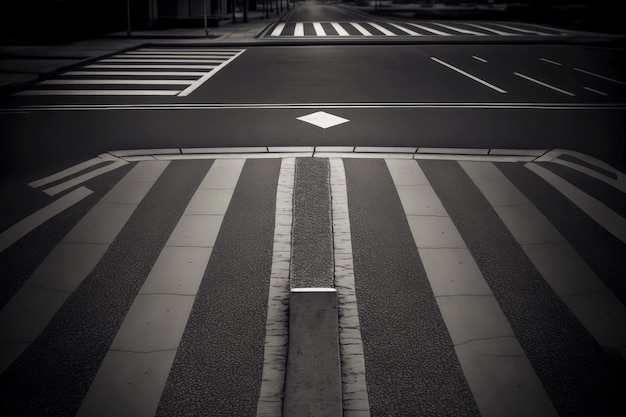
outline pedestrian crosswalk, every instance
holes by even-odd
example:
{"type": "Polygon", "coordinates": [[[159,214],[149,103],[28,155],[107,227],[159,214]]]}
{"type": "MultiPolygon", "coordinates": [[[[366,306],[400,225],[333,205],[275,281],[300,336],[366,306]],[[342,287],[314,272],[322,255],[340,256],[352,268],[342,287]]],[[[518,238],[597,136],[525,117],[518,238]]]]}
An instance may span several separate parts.
{"type": "Polygon", "coordinates": [[[430,21],[415,23],[411,22],[369,21],[351,22],[339,21],[337,22],[279,22],[268,31],[265,36],[269,38],[286,37],[383,37],[409,36],[413,37],[430,36],[505,36],[509,37],[522,36],[537,36],[556,37],[565,35],[568,33],[555,28],[539,27],[517,23],[481,22],[476,23],[447,21],[445,23],[430,21]]]}
{"type": "Polygon", "coordinates": [[[170,48],[146,47],[110,56],[76,69],[65,72],[53,79],[42,81],[25,90],[14,94],[19,96],[187,96],[231,62],[244,53],[246,49],[232,49],[193,47],[170,48]]]}
{"type": "MultiPolygon", "coordinates": [[[[44,229],[45,219],[28,227],[20,239],[0,233],[0,267],[3,271],[3,294],[0,300],[0,406],[8,415],[151,416],[192,415],[281,415],[287,361],[289,290],[326,278],[307,275],[326,254],[332,258],[328,277],[338,293],[344,415],[432,415],[497,416],[620,415],[626,408],[623,395],[626,367],[626,289],[623,278],[626,271],[625,250],[624,174],[587,156],[570,151],[532,152],[518,158],[468,155],[462,157],[391,153],[385,155],[330,152],[330,147],[311,160],[311,154],[181,154],[120,152],[100,162],[117,165],[100,175],[113,176],[107,186],[93,187],[87,179],[72,186],[95,189],[53,213],[56,227],[44,229]],[[328,242],[322,257],[316,252],[320,242],[328,242]]],[[[30,184],[36,188],[57,184],[89,167],[85,164],[30,184]]]]}

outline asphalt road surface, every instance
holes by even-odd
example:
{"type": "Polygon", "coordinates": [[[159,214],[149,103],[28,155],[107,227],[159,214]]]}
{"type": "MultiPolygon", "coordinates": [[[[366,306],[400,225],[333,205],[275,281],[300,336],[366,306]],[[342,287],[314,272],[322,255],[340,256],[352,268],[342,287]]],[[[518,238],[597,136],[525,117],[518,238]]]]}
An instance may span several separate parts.
{"type": "MultiPolygon", "coordinates": [[[[189,415],[281,416],[287,363],[289,290],[297,287],[336,287],[344,416],[615,416],[625,414],[626,302],[626,189],[625,185],[626,87],[624,51],[602,45],[551,43],[554,35],[538,35],[545,43],[380,43],[335,45],[321,40],[316,45],[145,46],[96,61],[31,86],[0,101],[2,183],[0,189],[0,414],[14,416],[156,416],[189,415]]],[[[265,38],[313,37],[343,36],[333,22],[355,22],[348,37],[382,38],[427,36],[369,31],[402,31],[395,21],[334,6],[307,3],[266,31],[265,38]]],[[[450,27],[467,31],[470,26],[448,22],[450,27]]],[[[418,22],[431,31],[440,22],[418,22]]]]}
{"type": "MultiPolygon", "coordinates": [[[[185,95],[150,95],[155,86],[71,84],[77,80],[85,82],[101,75],[62,75],[51,81],[64,83],[36,85],[4,101],[0,121],[7,136],[21,139],[4,142],[4,170],[36,170],[51,162],[51,169],[115,149],[226,146],[333,145],[459,147],[536,149],[564,148],[585,152],[616,166],[623,166],[625,125],[624,110],[626,87],[623,80],[624,54],[598,47],[535,45],[433,45],[361,46],[308,46],[225,48],[233,59],[185,95]],[[322,130],[296,119],[320,108],[350,121],[337,127],[322,130]]],[[[166,86],[164,91],[180,93],[188,89],[184,86],[166,86]]],[[[160,48],[176,58],[185,49],[160,48]]],[[[131,57],[129,62],[91,65],[134,65],[131,57]]],[[[207,53],[221,50],[212,46],[207,53]]],[[[83,72],[103,69],[86,68],[83,72]]],[[[161,62],[152,65],[171,65],[161,62]]]]}
{"type": "MultiPolygon", "coordinates": [[[[0,262],[3,272],[0,324],[2,331],[2,408],[11,416],[51,413],[55,415],[255,415],[280,415],[269,404],[280,404],[281,391],[271,394],[285,367],[284,339],[266,339],[266,326],[287,321],[284,305],[289,287],[336,286],[340,293],[339,312],[346,339],[341,339],[342,359],[353,370],[344,378],[345,411],[360,401],[371,415],[534,415],[607,416],[623,411],[624,339],[624,228],[585,206],[585,195],[601,200],[622,217],[626,212],[623,196],[610,172],[576,154],[555,155],[551,162],[519,163],[398,159],[398,154],[385,158],[298,158],[277,154],[271,159],[241,158],[131,162],[86,181],[44,205],[27,225],[46,215],[52,218],[12,244],[3,232],[0,262]],[[563,180],[586,194],[571,197],[563,180]],[[53,204],[63,204],[59,214],[49,214],[53,204]],[[595,166],[596,178],[579,170],[595,166]]],[[[42,195],[76,177],[63,174],[36,187],[42,195]]]]}

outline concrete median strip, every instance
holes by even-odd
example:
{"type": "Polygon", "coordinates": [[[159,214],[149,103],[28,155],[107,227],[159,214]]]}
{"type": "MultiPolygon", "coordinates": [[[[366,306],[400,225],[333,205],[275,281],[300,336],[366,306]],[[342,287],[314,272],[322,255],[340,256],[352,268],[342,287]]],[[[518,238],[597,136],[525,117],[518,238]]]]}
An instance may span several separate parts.
{"type": "Polygon", "coordinates": [[[289,343],[283,416],[342,416],[342,394],[341,365],[339,351],[339,339],[337,293],[335,288],[293,288],[290,295],[289,332],[289,343]]]}

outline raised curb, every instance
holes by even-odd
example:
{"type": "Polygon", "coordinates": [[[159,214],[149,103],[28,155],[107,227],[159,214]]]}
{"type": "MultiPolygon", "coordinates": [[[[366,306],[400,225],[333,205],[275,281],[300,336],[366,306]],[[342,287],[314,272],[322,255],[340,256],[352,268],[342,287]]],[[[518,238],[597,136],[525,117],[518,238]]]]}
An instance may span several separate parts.
{"type": "Polygon", "coordinates": [[[296,288],[291,290],[290,297],[289,328],[289,344],[287,360],[286,381],[283,413],[283,417],[298,417],[302,416],[317,417],[339,417],[343,415],[341,365],[339,351],[339,339],[337,293],[335,288],[296,288]]]}

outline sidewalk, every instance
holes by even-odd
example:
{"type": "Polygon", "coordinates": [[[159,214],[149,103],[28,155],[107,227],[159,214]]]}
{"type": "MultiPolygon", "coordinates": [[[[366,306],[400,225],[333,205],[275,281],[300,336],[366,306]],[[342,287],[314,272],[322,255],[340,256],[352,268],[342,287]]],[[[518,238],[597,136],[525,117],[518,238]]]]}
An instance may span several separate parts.
{"type": "Polygon", "coordinates": [[[0,94],[9,93],[27,84],[52,76],[73,66],[80,65],[120,51],[137,47],[147,43],[187,44],[225,43],[246,42],[253,41],[268,25],[286,16],[290,11],[284,9],[282,13],[270,12],[267,19],[264,11],[248,11],[248,22],[243,24],[243,13],[236,13],[236,23],[232,22],[232,15],[226,16],[229,20],[220,20],[220,27],[210,28],[207,36],[204,28],[181,28],[158,30],[133,31],[128,38],[126,31],[107,34],[99,37],[60,45],[0,45],[0,94]]]}

